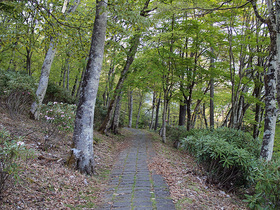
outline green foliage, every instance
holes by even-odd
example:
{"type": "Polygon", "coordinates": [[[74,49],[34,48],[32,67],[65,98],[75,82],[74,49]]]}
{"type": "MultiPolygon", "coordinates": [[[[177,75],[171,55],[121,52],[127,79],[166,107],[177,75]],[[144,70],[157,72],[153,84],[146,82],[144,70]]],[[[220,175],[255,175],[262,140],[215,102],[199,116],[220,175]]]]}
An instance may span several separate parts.
{"type": "Polygon", "coordinates": [[[260,149],[260,142],[254,139],[248,134],[237,130],[226,128],[219,128],[215,130],[207,130],[209,129],[186,131],[183,126],[182,128],[176,128],[172,135],[181,139],[182,148],[191,153],[204,167],[208,173],[208,177],[209,181],[227,189],[231,190],[237,187],[247,185],[249,182],[249,176],[252,170],[252,163],[257,159],[260,149]]]}
{"type": "Polygon", "coordinates": [[[94,114],[94,128],[98,128],[99,127],[106,116],[107,112],[107,108],[103,105],[102,100],[101,100],[97,98],[96,101],[95,109],[94,114]]]}
{"type": "Polygon", "coordinates": [[[190,135],[193,135],[195,132],[195,130],[193,130],[187,131],[186,127],[184,126],[178,126],[174,127],[168,126],[166,128],[166,132],[167,136],[171,139],[175,147],[177,147],[177,145],[180,141],[182,139],[190,135]]]}
{"type": "Polygon", "coordinates": [[[276,124],[275,134],[274,145],[273,153],[273,157],[278,158],[280,158],[280,125],[278,124],[276,124]]]}
{"type": "Polygon", "coordinates": [[[26,72],[7,71],[0,70],[0,95],[8,95],[12,90],[23,91],[21,92],[26,92],[34,96],[35,94],[35,88],[36,88],[34,79],[30,76],[25,73],[26,72]]]}
{"type": "Polygon", "coordinates": [[[40,119],[45,121],[49,123],[55,124],[59,130],[71,132],[73,132],[74,128],[75,113],[76,109],[76,105],[64,104],[66,103],[58,102],[50,102],[47,104],[43,104],[42,106],[40,115],[40,119]]]}
{"type": "Polygon", "coordinates": [[[49,82],[44,101],[44,103],[46,103],[50,101],[54,101],[66,103],[70,104],[74,104],[76,102],[76,98],[71,95],[69,91],[66,91],[68,90],[64,88],[55,84],[56,83],[49,82]]]}
{"type": "Polygon", "coordinates": [[[20,137],[11,136],[9,132],[4,129],[0,129],[0,183],[0,194],[5,190],[6,184],[9,179],[13,177],[13,178],[17,179],[21,166],[18,162],[17,160],[24,157],[26,158],[31,155],[32,155],[33,152],[25,147],[24,144],[23,139],[20,137]]]}
{"type": "Polygon", "coordinates": [[[254,209],[280,209],[280,159],[276,159],[278,160],[273,160],[269,162],[258,161],[251,174],[255,184],[255,187],[253,195],[246,195],[246,199],[245,202],[248,202],[249,208],[254,209]]]}

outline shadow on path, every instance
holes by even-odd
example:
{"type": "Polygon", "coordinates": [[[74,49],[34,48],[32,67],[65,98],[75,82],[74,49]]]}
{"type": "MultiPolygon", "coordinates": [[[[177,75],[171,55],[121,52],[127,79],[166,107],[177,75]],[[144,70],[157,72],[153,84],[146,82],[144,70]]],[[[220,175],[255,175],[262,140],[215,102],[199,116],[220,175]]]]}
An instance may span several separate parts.
{"type": "Polygon", "coordinates": [[[111,176],[110,188],[106,197],[105,198],[106,204],[100,209],[114,209],[129,210],[131,209],[136,210],[141,209],[145,210],[154,209],[169,210],[176,209],[171,199],[168,187],[161,175],[154,174],[149,171],[147,160],[155,156],[150,137],[142,131],[134,129],[127,129],[134,133],[132,139],[131,146],[120,153],[119,159],[114,166],[111,176]]]}

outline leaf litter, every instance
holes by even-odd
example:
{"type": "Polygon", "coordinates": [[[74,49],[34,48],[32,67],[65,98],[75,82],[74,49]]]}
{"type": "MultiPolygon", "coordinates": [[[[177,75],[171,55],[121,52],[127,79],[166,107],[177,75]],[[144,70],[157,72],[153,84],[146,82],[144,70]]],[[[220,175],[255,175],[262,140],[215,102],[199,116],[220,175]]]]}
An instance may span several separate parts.
{"type": "Polygon", "coordinates": [[[91,177],[80,173],[66,166],[66,162],[69,156],[72,140],[72,134],[68,134],[60,131],[46,142],[44,138],[45,134],[40,122],[31,120],[26,117],[21,117],[21,119],[12,119],[1,111],[0,116],[1,120],[0,124],[0,128],[8,130],[12,135],[23,136],[26,147],[35,150],[34,157],[23,160],[18,160],[21,166],[17,180],[12,179],[7,183],[7,187],[0,199],[0,209],[96,209],[103,201],[103,195],[106,189],[111,170],[118,153],[126,147],[127,143],[123,136],[105,136],[95,132],[94,136],[95,142],[94,147],[96,166],[96,171],[95,175],[91,177]]]}
{"type": "Polygon", "coordinates": [[[186,152],[178,150],[167,144],[163,144],[155,133],[151,133],[151,137],[153,140],[153,146],[157,155],[150,160],[149,169],[154,172],[163,176],[169,187],[171,197],[176,206],[176,209],[243,209],[247,209],[246,205],[237,195],[228,193],[214,185],[207,184],[207,177],[202,169],[195,161],[193,157],[189,156],[186,152]]]}

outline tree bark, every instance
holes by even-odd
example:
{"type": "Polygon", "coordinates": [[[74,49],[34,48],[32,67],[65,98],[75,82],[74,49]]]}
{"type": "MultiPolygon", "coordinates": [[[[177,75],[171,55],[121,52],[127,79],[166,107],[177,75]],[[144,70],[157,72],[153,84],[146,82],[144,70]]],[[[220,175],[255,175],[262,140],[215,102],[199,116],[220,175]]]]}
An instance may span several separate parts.
{"type": "MultiPolygon", "coordinates": [[[[38,120],[41,107],[43,100],[44,99],[48,84],[49,76],[52,64],[56,51],[55,42],[54,38],[51,38],[49,48],[46,55],[41,71],[41,74],[38,87],[36,93],[36,98],[37,100],[32,103],[30,113],[31,118],[38,120]]],[[[75,4],[69,8],[67,12],[68,14],[74,12],[77,8],[80,2],[80,0],[75,0],[75,4]]],[[[64,7],[63,7],[62,11],[64,14],[65,10],[64,7]]]]}
{"type": "Polygon", "coordinates": [[[84,78],[82,84],[80,96],[79,101],[77,108],[73,138],[73,144],[72,151],[70,159],[74,159],[74,164],[76,169],[83,173],[90,175],[94,174],[95,161],[94,163],[93,142],[93,131],[94,115],[94,111],[98,88],[102,64],[103,61],[104,47],[107,23],[107,0],[96,0],[96,14],[94,24],[90,50],[89,57],[84,78]]]}
{"type": "Polygon", "coordinates": [[[161,100],[159,96],[156,108],[156,114],[155,121],[154,130],[156,131],[158,126],[159,112],[160,108],[160,104],[161,100]]]}
{"type": "Polygon", "coordinates": [[[152,110],[151,119],[149,127],[150,131],[153,127],[154,121],[154,113],[156,101],[156,93],[157,92],[153,91],[153,97],[152,106],[152,110]]]}
{"type": "Polygon", "coordinates": [[[275,132],[276,122],[278,115],[279,109],[277,109],[277,99],[280,106],[280,82],[278,77],[280,69],[279,61],[280,59],[280,29],[279,31],[280,23],[280,1],[278,0],[274,2],[270,0],[266,1],[269,15],[267,19],[262,18],[258,11],[256,5],[256,1],[250,0],[252,5],[256,16],[260,21],[266,24],[269,30],[270,38],[270,44],[269,61],[267,71],[265,75],[265,115],[264,119],[265,123],[264,128],[263,141],[260,156],[263,160],[270,161],[272,157],[273,151],[275,132]]]}
{"type": "MultiPolygon", "coordinates": [[[[210,128],[214,128],[214,80],[212,77],[210,80],[210,128]]],[[[205,103],[204,106],[205,108],[205,103]]]]}
{"type": "Polygon", "coordinates": [[[131,128],[132,127],[132,123],[133,111],[133,91],[130,91],[129,94],[129,122],[128,127],[131,128]]]}
{"type": "Polygon", "coordinates": [[[141,110],[143,99],[144,94],[142,94],[144,93],[140,94],[140,100],[139,104],[137,117],[136,124],[136,129],[138,129],[138,127],[140,116],[141,110]]]}
{"type": "Polygon", "coordinates": [[[120,115],[121,105],[122,93],[120,93],[117,98],[116,103],[116,105],[114,115],[112,122],[111,128],[110,128],[114,134],[119,134],[119,123],[120,115]]]}
{"type": "Polygon", "coordinates": [[[165,143],[166,143],[167,139],[166,138],[166,129],[167,119],[168,103],[167,95],[165,93],[164,98],[164,104],[162,118],[162,125],[161,132],[162,142],[165,143]]]}
{"type": "Polygon", "coordinates": [[[48,51],[46,56],[41,70],[41,74],[39,84],[37,89],[36,92],[37,101],[33,102],[31,106],[31,118],[38,120],[39,118],[40,109],[47,89],[49,76],[52,63],[55,55],[56,49],[54,45],[53,39],[51,39],[51,40],[48,51]]]}
{"type": "Polygon", "coordinates": [[[184,126],[185,124],[186,119],[186,115],[187,107],[185,103],[185,99],[184,101],[182,100],[180,104],[179,115],[179,121],[178,125],[180,126],[184,126]]]}

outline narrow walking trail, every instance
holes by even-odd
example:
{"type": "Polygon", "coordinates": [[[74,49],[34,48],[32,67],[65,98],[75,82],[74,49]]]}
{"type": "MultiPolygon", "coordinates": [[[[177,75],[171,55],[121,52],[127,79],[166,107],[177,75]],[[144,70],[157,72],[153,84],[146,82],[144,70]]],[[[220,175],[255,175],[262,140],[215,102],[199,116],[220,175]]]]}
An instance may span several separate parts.
{"type": "Polygon", "coordinates": [[[134,129],[129,129],[133,134],[131,145],[126,149],[120,153],[119,159],[114,166],[111,176],[110,187],[106,198],[106,202],[102,209],[120,209],[125,210],[131,209],[136,210],[141,209],[145,210],[154,209],[166,209],[170,210],[175,209],[175,205],[172,202],[167,184],[165,182],[162,176],[150,172],[148,168],[148,159],[152,158],[155,154],[153,149],[151,140],[147,134],[142,131],[134,129]]]}

